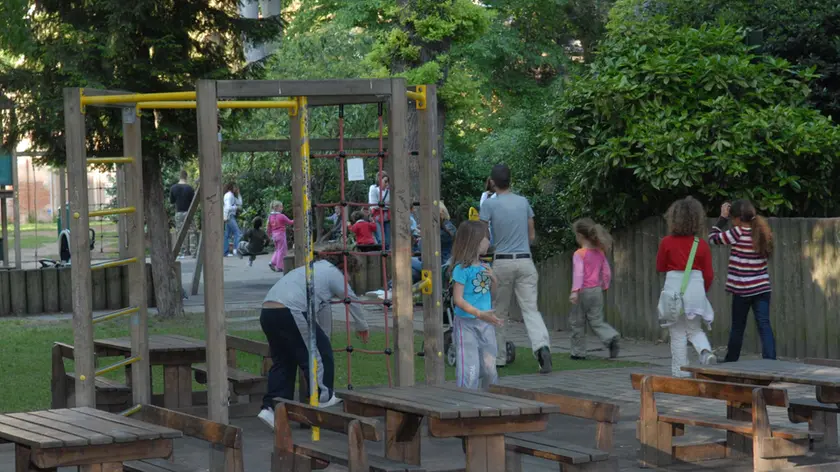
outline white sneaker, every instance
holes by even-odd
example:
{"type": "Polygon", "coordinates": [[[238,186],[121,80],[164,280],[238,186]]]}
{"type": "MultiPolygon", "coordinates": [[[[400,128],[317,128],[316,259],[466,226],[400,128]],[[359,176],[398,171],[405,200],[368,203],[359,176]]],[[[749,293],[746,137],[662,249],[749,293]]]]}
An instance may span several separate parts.
{"type": "Polygon", "coordinates": [[[328,408],[339,404],[343,401],[342,400],[333,395],[328,401],[321,403],[318,404],[319,408],[328,408]]]}
{"type": "Polygon", "coordinates": [[[269,409],[263,408],[258,415],[258,419],[260,420],[270,428],[273,430],[275,429],[274,418],[274,413],[273,409],[269,409]]]}
{"type": "Polygon", "coordinates": [[[705,350],[701,353],[700,360],[701,364],[706,365],[713,365],[718,363],[717,358],[713,352],[705,350]]]}

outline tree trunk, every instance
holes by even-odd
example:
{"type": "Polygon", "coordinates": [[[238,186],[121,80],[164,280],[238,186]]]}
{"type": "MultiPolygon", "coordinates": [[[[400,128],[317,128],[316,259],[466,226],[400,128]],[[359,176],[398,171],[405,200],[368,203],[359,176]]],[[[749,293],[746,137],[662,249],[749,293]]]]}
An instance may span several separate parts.
{"type": "Polygon", "coordinates": [[[152,276],[157,309],[160,316],[168,318],[183,314],[183,303],[180,280],[177,279],[177,273],[171,251],[171,240],[169,218],[164,206],[164,196],[161,167],[160,162],[148,162],[143,167],[144,200],[146,221],[149,234],[151,258],[152,276]]]}

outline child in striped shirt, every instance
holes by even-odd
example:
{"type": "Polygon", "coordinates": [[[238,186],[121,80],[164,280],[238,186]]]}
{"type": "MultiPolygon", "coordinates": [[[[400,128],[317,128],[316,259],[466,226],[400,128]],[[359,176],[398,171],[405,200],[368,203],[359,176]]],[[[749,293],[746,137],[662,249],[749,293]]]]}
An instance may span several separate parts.
{"type": "Polygon", "coordinates": [[[720,219],[712,229],[708,239],[711,244],[731,246],[726,286],[726,290],[732,294],[732,323],[725,362],[734,362],[739,359],[747,319],[750,309],[754,312],[762,347],[762,358],[767,359],[776,359],[775,341],[771,325],[769,312],[771,296],[771,288],[768,270],[768,260],[773,250],[773,237],[772,232],[766,220],[758,215],[751,202],[742,199],[722,205],[720,219]],[[727,222],[732,218],[732,229],[726,230],[727,222]]]}

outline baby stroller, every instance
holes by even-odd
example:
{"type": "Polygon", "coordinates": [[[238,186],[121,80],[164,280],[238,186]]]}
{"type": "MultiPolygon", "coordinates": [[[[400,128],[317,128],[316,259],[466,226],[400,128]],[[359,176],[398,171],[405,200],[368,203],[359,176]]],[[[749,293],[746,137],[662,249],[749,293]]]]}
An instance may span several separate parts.
{"type": "MultiPolygon", "coordinates": [[[[70,230],[66,229],[60,232],[58,240],[59,252],[59,261],[48,259],[39,259],[39,263],[41,264],[41,268],[54,268],[69,267],[71,263],[70,238],[70,230]]],[[[96,234],[95,230],[89,227],[90,239],[90,248],[91,252],[95,248],[96,234]]]]}

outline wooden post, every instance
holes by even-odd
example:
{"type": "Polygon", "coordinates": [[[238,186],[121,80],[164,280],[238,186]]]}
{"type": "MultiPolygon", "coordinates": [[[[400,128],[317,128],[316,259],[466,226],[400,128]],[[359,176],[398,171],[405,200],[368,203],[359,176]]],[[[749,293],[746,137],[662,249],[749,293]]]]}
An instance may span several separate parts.
{"type": "MultiPolygon", "coordinates": [[[[9,267],[9,260],[10,256],[8,250],[9,247],[8,242],[8,222],[7,199],[4,197],[0,199],[0,238],[2,238],[2,247],[0,247],[0,251],[2,251],[3,257],[2,259],[5,267],[9,267]]],[[[0,190],[4,190],[1,187],[0,190]]]]}
{"type": "MultiPolygon", "coordinates": [[[[307,236],[305,233],[304,222],[305,218],[303,198],[303,187],[304,183],[303,170],[303,157],[301,153],[301,125],[299,120],[295,119],[290,119],[290,146],[291,162],[293,173],[292,191],[293,197],[293,219],[295,220],[294,231],[294,247],[295,267],[302,267],[305,262],[305,239],[307,236]]],[[[286,274],[290,271],[285,270],[286,274]]]]}
{"type": "Polygon", "coordinates": [[[67,203],[67,178],[66,167],[59,167],[57,171],[58,172],[60,192],[59,199],[60,210],[59,208],[60,223],[59,232],[68,228],[69,223],[67,219],[66,207],[67,203]]]}
{"type": "MultiPolygon", "coordinates": [[[[20,208],[20,192],[18,171],[17,164],[17,160],[16,145],[11,148],[12,170],[13,196],[14,237],[15,261],[15,269],[22,269],[21,231],[20,230],[21,221],[20,208]]],[[[82,133],[84,128],[82,125],[82,133]]]]}
{"type": "Polygon", "coordinates": [[[41,270],[29,270],[24,272],[25,274],[27,309],[28,313],[33,314],[40,314],[44,312],[43,299],[43,287],[41,274],[41,270]]]}
{"type": "Polygon", "coordinates": [[[195,191],[194,195],[187,213],[185,220],[176,237],[175,244],[172,251],[173,259],[177,260],[182,246],[186,238],[188,237],[191,226],[191,224],[201,200],[200,199],[200,191],[201,187],[199,186],[195,191]]]}
{"type": "MultiPolygon", "coordinates": [[[[118,249],[120,258],[127,258],[129,251],[129,241],[131,237],[128,231],[129,219],[130,215],[120,215],[118,219],[118,249]]],[[[126,168],[122,165],[118,165],[116,169],[117,202],[119,207],[126,207],[131,206],[127,193],[126,168]]],[[[141,156],[130,156],[125,146],[125,133],[124,135],[124,149],[123,154],[127,157],[134,157],[141,160],[141,156]]],[[[125,115],[123,118],[125,128],[125,115]]]]}
{"type": "Polygon", "coordinates": [[[58,270],[54,268],[47,268],[45,269],[41,269],[43,290],[43,311],[46,313],[54,313],[59,311],[59,293],[58,270]]]}
{"type": "Polygon", "coordinates": [[[445,380],[442,302],[441,250],[440,241],[440,177],[439,173],[440,157],[438,153],[437,108],[436,89],[435,85],[427,85],[426,90],[427,97],[425,110],[418,110],[419,154],[416,158],[420,160],[420,222],[422,234],[421,248],[422,252],[423,269],[432,272],[432,294],[424,297],[423,301],[425,378],[427,384],[442,384],[445,380]]]}
{"type": "Polygon", "coordinates": [[[92,305],[91,301],[92,279],[90,264],[88,201],[87,168],[85,142],[85,118],[81,111],[81,90],[77,88],[64,88],[64,105],[66,160],[70,193],[69,198],[71,210],[70,225],[70,246],[73,262],[71,266],[72,282],[75,377],[75,406],[95,408],[95,368],[93,346],[92,305]]]}
{"type": "Polygon", "coordinates": [[[135,108],[123,108],[123,130],[124,154],[128,157],[134,157],[134,161],[123,166],[125,187],[123,192],[127,204],[135,207],[136,211],[125,218],[125,238],[120,237],[120,250],[121,254],[125,251],[127,256],[137,258],[137,262],[127,267],[129,291],[128,302],[129,306],[138,308],[137,312],[131,315],[132,356],[141,357],[131,370],[131,381],[134,404],[151,404],[152,390],[150,376],[148,333],[148,311],[146,284],[146,256],[144,215],[142,137],[141,119],[137,115],[135,108]]]}
{"type": "Polygon", "coordinates": [[[204,243],[204,236],[203,238],[204,231],[202,230],[199,234],[198,244],[196,254],[196,262],[190,292],[192,296],[198,295],[201,277],[203,265],[204,243]]]}
{"type": "Polygon", "coordinates": [[[393,286],[392,305],[394,319],[396,371],[396,386],[414,386],[414,345],[413,300],[411,288],[411,246],[410,211],[412,202],[408,159],[409,153],[407,135],[407,102],[405,78],[393,78],[391,82],[391,93],[389,109],[389,154],[387,162],[391,185],[390,209],[391,213],[391,260],[393,286]]]}
{"type": "MultiPolygon", "coordinates": [[[[203,250],[205,315],[208,379],[207,383],[209,419],[216,422],[227,424],[229,420],[228,408],[229,394],[227,377],[226,340],[224,294],[224,277],[223,254],[219,249],[222,244],[223,233],[221,168],[222,160],[218,126],[216,81],[200,80],[197,85],[197,109],[200,169],[200,180],[203,221],[202,240],[203,250]]],[[[220,451],[211,451],[211,470],[215,471],[224,466],[223,458],[214,461],[214,452],[220,451]]]]}

